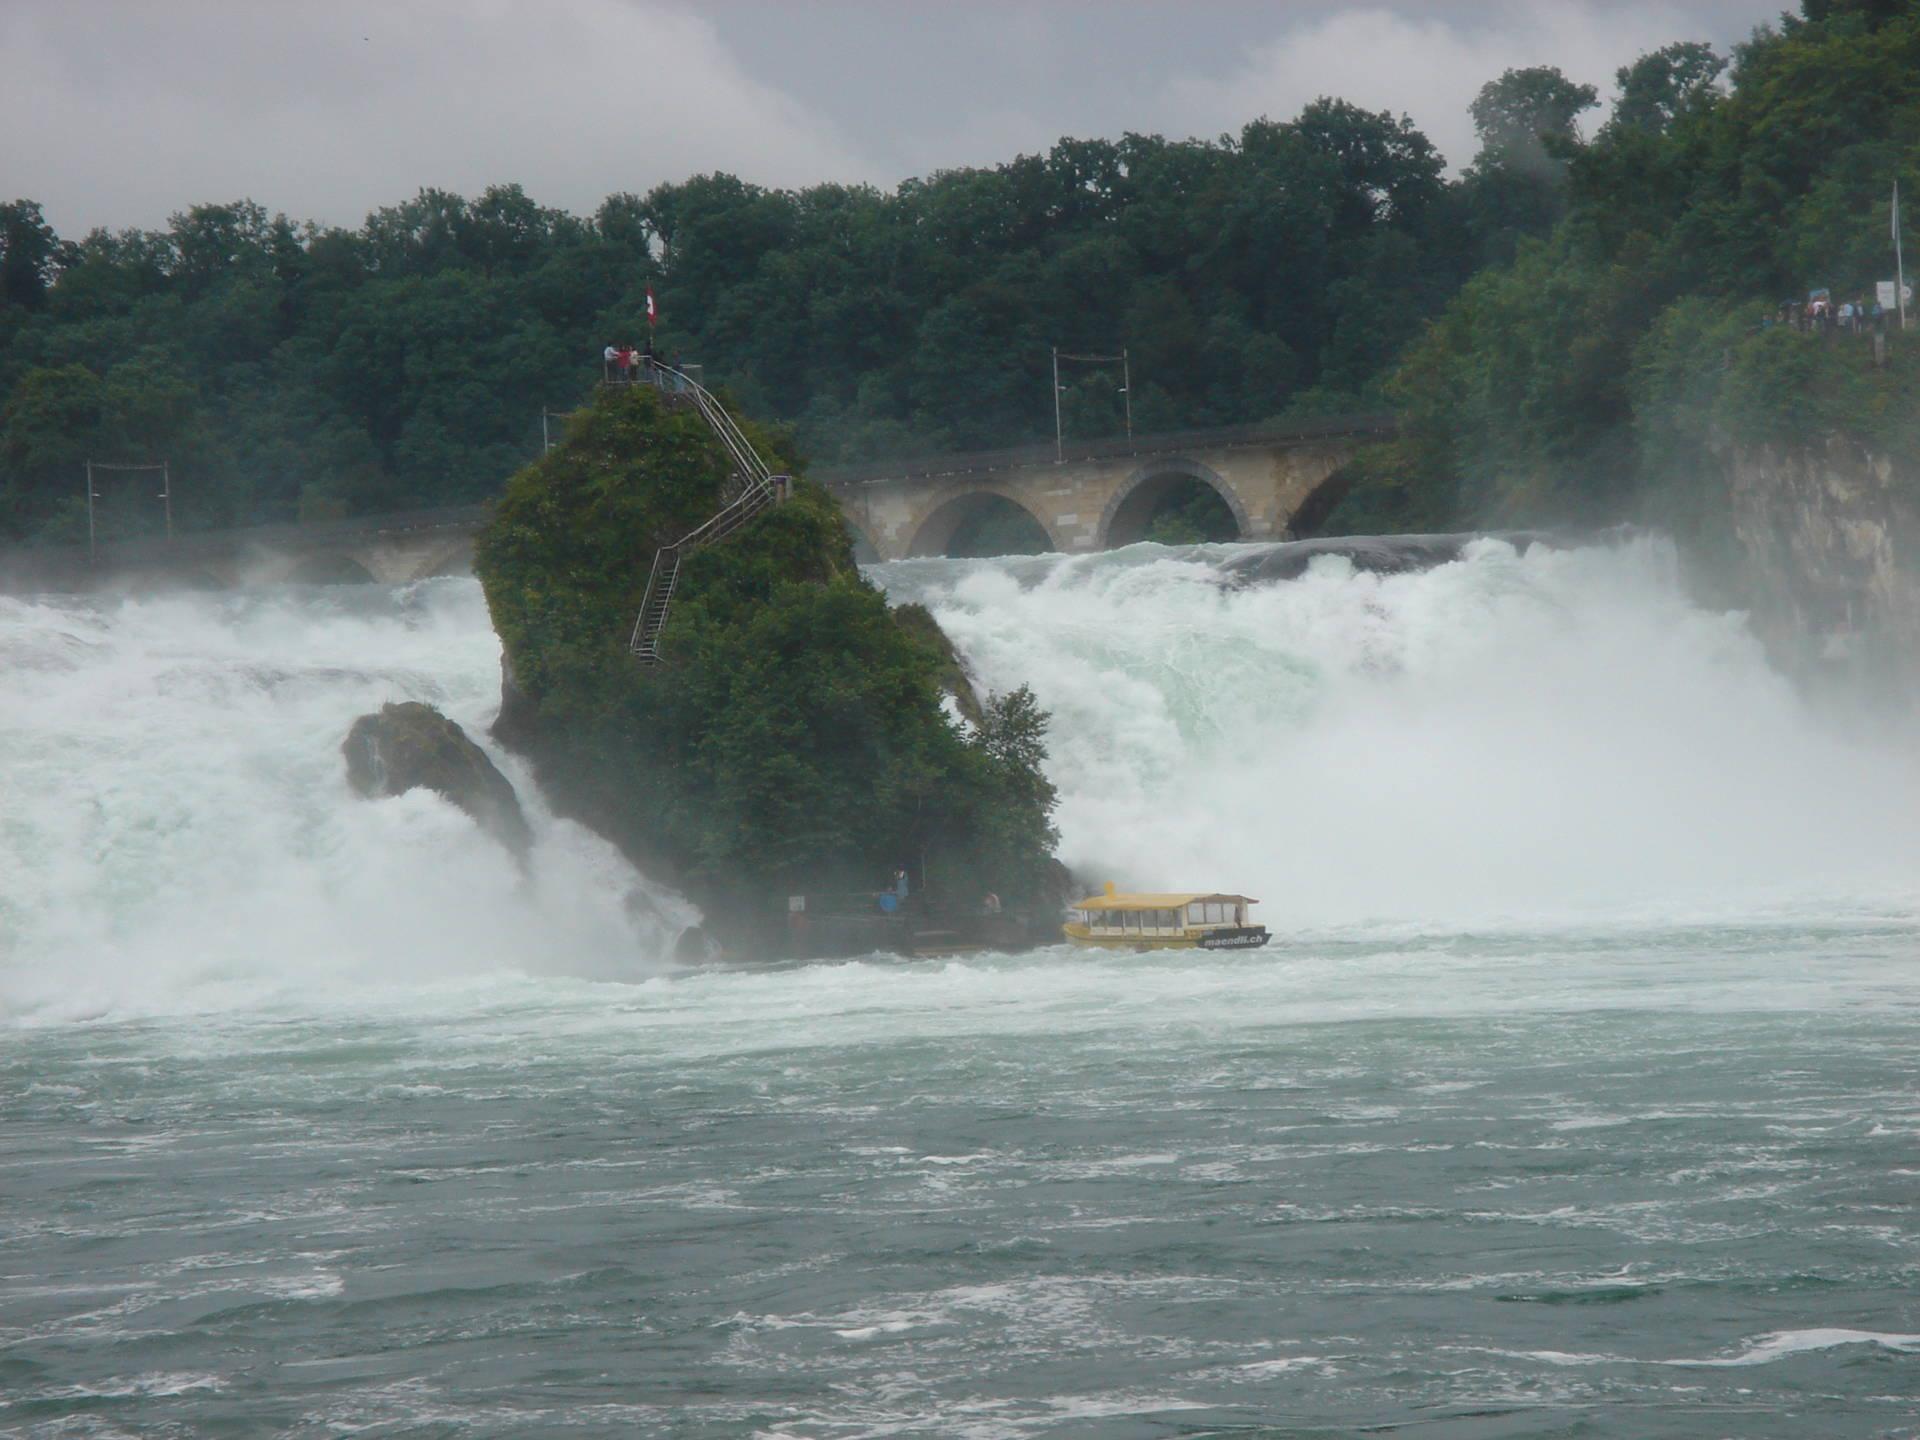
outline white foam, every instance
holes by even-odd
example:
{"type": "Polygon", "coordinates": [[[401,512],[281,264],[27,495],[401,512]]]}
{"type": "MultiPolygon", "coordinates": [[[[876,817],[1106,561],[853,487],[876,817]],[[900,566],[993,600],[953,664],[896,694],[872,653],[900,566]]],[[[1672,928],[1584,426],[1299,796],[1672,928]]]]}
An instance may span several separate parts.
{"type": "Polygon", "coordinates": [[[1030,684],[1053,716],[1050,771],[1061,789],[1062,857],[1084,877],[1140,887],[1220,886],[1262,896],[1270,924],[1507,923],[1516,917],[1714,918],[1814,898],[1823,912],[1849,895],[1889,897],[1910,913],[1917,898],[1911,857],[1920,852],[1920,770],[1911,754],[1856,745],[1827,734],[1769,665],[1742,617],[1700,609],[1682,586],[1671,546],[1648,540],[1559,551],[1480,541],[1458,561],[1416,574],[1366,574],[1326,557],[1293,582],[1231,586],[1216,567],[1219,551],[1175,552],[1149,546],[1097,557],[899,564],[874,568],[891,591],[928,604],[989,688],[1030,684]]]}
{"type": "Polygon", "coordinates": [[[475,583],[450,579],[389,592],[367,587],[117,600],[0,600],[0,646],[13,655],[59,653],[64,665],[10,668],[0,706],[0,1013],[29,1021],[214,1009],[507,972],[652,973],[690,911],[641,881],[605,843],[548,813],[523,766],[496,749],[493,756],[515,782],[537,836],[529,877],[461,812],[427,791],[369,804],[347,789],[339,746],[354,717],[395,699],[433,702],[481,742],[498,701],[499,651],[475,583]],[[635,888],[649,889],[652,914],[629,915],[622,901],[635,888]]]}
{"type": "Polygon", "coordinates": [[[1322,1366],[1325,1362],[1325,1357],[1307,1355],[1278,1358],[1248,1363],[1235,1367],[1238,1373],[1257,1376],[1276,1375],[1299,1369],[1322,1366]]]}
{"type": "MultiPolygon", "coordinates": [[[[1427,574],[1376,577],[1324,562],[1296,583],[1227,588],[1214,564],[1156,551],[1014,562],[919,562],[878,571],[891,587],[929,600],[989,687],[1031,682],[1055,715],[1051,743],[1066,857],[1093,878],[1243,888],[1262,897],[1277,943],[1256,955],[1091,955],[1056,946],[1030,955],[674,974],[660,961],[690,910],[635,876],[610,846],[549,814],[521,764],[495,750],[528,807],[537,842],[529,880],[463,814],[425,793],[369,805],[347,793],[337,747],[352,718],[393,698],[429,699],[482,739],[498,699],[499,651],[475,583],[110,601],[0,601],[0,649],[15,659],[0,707],[0,1015],[21,1023],[187,1012],[464,1014],[468,1039],[515,1050],[526,1037],[674,1057],[961,1035],[1123,1032],[1176,1024],[1218,1035],[1248,1025],[1617,1007],[1789,1010],[1920,992],[1912,967],[1844,953],[1814,967],[1796,961],[1804,931],[1910,929],[1920,812],[1914,761],[1828,736],[1767,666],[1743,622],[1689,602],[1662,545],[1552,552],[1486,544],[1427,574]],[[1734,952],[1694,935],[1728,920],[1783,940],[1734,952]]],[[[233,1036],[179,1026],[168,1042],[187,1050],[231,1047],[233,1036]]],[[[941,1154],[918,1163],[963,1173],[987,1157],[941,1154]]],[[[1435,1094],[1480,1083],[1452,1076],[1427,1087],[1435,1094]]]]}
{"type": "Polygon", "coordinates": [[[888,1334],[895,1334],[921,1327],[925,1322],[914,1319],[896,1319],[857,1327],[833,1330],[835,1335],[848,1340],[865,1340],[888,1334]]]}
{"type": "Polygon", "coordinates": [[[1658,1363],[1689,1367],[1744,1367],[1770,1364],[1793,1355],[1853,1345],[1871,1345],[1902,1353],[1920,1352],[1920,1335],[1879,1332],[1842,1328],[1812,1328],[1769,1333],[1751,1341],[1737,1354],[1726,1357],[1669,1360],[1658,1363]]]}

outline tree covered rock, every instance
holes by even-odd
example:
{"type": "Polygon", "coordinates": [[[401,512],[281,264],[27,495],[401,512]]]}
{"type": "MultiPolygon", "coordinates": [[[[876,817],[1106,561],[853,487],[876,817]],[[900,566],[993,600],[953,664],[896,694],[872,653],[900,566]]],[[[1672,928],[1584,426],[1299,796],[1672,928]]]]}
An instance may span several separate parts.
{"type": "MultiPolygon", "coordinates": [[[[900,616],[859,573],[836,501],[801,478],[788,499],[724,541],[684,559],[658,667],[641,666],[627,648],[656,549],[689,532],[719,509],[728,460],[695,412],[674,408],[648,387],[606,392],[571,421],[562,444],[513,478],[475,552],[508,673],[501,736],[532,755],[554,803],[609,836],[639,862],[690,891],[730,940],[783,923],[787,894],[875,890],[902,864],[931,892],[968,904],[989,889],[1018,904],[1050,886],[1053,790],[1041,772],[1046,719],[1025,690],[982,702],[970,733],[948,717],[941,700],[958,667],[929,615],[900,616]]],[[[745,424],[757,449],[796,471],[783,438],[745,424]]]]}

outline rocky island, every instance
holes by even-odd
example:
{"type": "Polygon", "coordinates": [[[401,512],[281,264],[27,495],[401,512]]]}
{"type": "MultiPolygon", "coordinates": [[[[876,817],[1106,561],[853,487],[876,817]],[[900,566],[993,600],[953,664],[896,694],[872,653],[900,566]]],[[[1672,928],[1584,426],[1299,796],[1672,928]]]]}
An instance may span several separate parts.
{"type": "Polygon", "coordinates": [[[1047,720],[1027,691],[974,698],[944,636],[925,610],[895,609],[859,571],[836,502],[807,480],[785,437],[741,421],[752,446],[795,477],[785,501],[681,564],[660,664],[641,665],[628,645],[656,554],[718,511],[731,471],[730,456],[695,409],[644,385],[603,389],[570,423],[562,442],[514,477],[476,547],[476,566],[503,649],[503,702],[495,737],[529,757],[554,808],[605,835],[648,872],[680,887],[703,908],[721,945],[746,954],[787,952],[830,917],[875,914],[878,894],[904,868],[916,912],[933,925],[997,910],[1051,933],[1065,878],[1052,855],[1054,790],[1041,771],[1047,720]]]}

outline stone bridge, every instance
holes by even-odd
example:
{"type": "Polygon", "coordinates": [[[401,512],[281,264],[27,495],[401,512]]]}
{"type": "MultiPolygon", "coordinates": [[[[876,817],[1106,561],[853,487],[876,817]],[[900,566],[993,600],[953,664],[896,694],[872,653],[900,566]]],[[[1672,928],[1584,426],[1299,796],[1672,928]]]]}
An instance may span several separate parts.
{"type": "MultiPolygon", "coordinates": [[[[1053,445],[957,454],[811,472],[839,500],[863,560],[948,554],[957,534],[984,508],[1012,503],[1032,518],[1055,550],[1077,553],[1118,547],[1142,539],[1157,507],[1177,489],[1199,481],[1220,496],[1244,539],[1285,538],[1303,518],[1325,511],[1336,497],[1326,483],[1364,441],[1393,433],[1392,417],[1360,416],[1289,426],[1259,426],[1134,437],[1072,445],[1057,459],[1053,445]]],[[[92,555],[85,546],[0,549],[0,593],[146,587],[159,584],[205,588],[277,583],[397,583],[470,570],[474,535],[487,517],[487,506],[468,506],[301,524],[279,524],[104,544],[92,555]]]]}
{"type": "Polygon", "coordinates": [[[104,544],[91,556],[86,546],[41,547],[0,550],[0,592],[61,591],[163,585],[210,588],[279,583],[400,583],[440,575],[470,573],[474,536],[488,514],[487,506],[471,506],[395,513],[327,522],[267,525],[104,544]]]}
{"type": "Polygon", "coordinates": [[[1299,520],[1325,513],[1336,498],[1325,484],[1366,442],[1393,434],[1393,416],[1365,415],[1311,422],[1139,436],[1072,445],[1057,457],[1054,445],[967,453],[810,472],[840,500],[864,560],[948,554],[957,535],[987,509],[1013,504],[1033,520],[1056,552],[1088,552],[1115,548],[1142,540],[1157,509],[1175,492],[1199,483],[1211,489],[1230,511],[1242,540],[1290,537],[1299,520]]]}

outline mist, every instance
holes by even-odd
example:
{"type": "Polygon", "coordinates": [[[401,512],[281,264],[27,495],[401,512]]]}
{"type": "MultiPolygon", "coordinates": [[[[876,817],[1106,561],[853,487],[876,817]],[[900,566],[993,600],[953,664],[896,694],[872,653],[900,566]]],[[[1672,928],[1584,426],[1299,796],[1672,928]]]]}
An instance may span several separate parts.
{"type": "Polygon", "coordinates": [[[1342,557],[1319,557],[1298,581],[1237,586],[1214,565],[1230,551],[1171,552],[1149,545],[1105,556],[969,563],[903,562],[879,570],[894,595],[926,601],[992,690],[1028,684],[1054,716],[1051,771],[1061,790],[1062,857],[1084,880],[1153,889],[1238,888],[1262,897],[1282,925],[1340,926],[1398,922],[1480,925],[1598,918],[1679,921],[1857,899],[1863,906],[1910,903],[1914,884],[1904,858],[1920,852],[1920,771],[1909,754],[1842,735],[1771,663],[1743,614],[1698,605],[1668,541],[1649,537],[1565,548],[1480,540],[1459,561],[1411,574],[1359,574],[1342,557]]]}

